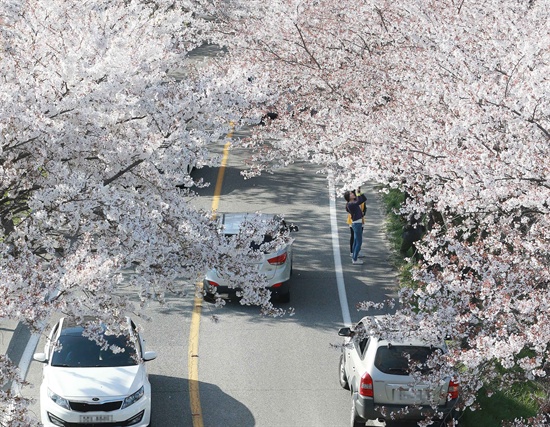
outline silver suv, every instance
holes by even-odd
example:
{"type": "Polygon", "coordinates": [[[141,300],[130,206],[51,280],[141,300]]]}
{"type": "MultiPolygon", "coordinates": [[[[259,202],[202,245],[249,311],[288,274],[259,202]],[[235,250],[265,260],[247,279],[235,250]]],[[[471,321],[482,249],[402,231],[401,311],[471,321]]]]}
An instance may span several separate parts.
{"type": "Polygon", "coordinates": [[[375,332],[378,316],[369,316],[362,319],[352,328],[346,327],[339,330],[338,335],[346,337],[340,358],[339,380],[342,387],[351,391],[352,398],[351,419],[351,427],[365,426],[367,420],[382,420],[391,418],[419,420],[429,418],[437,418],[443,426],[453,424],[454,409],[458,401],[459,385],[455,378],[448,377],[443,379],[435,386],[420,381],[410,374],[415,365],[422,375],[430,372],[425,363],[436,352],[446,352],[445,343],[430,344],[412,338],[401,342],[388,341],[375,332]]]}

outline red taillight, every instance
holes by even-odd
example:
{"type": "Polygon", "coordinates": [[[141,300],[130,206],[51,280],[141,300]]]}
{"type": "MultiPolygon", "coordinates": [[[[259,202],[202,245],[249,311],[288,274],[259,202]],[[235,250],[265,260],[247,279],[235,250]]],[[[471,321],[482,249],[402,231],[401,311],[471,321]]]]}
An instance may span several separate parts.
{"type": "Polygon", "coordinates": [[[280,283],[276,283],[271,286],[272,288],[276,288],[281,287],[283,283],[282,282],[280,283]]]}
{"type": "Polygon", "coordinates": [[[361,380],[359,390],[359,394],[362,396],[369,397],[373,397],[373,382],[372,378],[369,374],[368,372],[365,372],[361,378],[361,380]]]}
{"type": "Polygon", "coordinates": [[[448,390],[448,399],[451,400],[458,398],[460,386],[458,381],[450,380],[448,390]]]}
{"type": "Polygon", "coordinates": [[[285,263],[287,258],[287,254],[286,252],[282,254],[273,258],[268,259],[268,263],[272,265],[281,265],[285,263]]]}
{"type": "Polygon", "coordinates": [[[219,286],[219,284],[213,281],[208,280],[208,283],[210,286],[217,287],[219,286]]]}

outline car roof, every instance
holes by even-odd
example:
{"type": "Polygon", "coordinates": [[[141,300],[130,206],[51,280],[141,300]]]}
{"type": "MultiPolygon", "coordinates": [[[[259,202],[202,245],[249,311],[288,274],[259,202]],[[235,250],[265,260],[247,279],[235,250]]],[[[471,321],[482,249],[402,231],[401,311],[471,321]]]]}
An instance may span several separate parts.
{"type": "MultiPolygon", "coordinates": [[[[97,318],[90,316],[84,316],[83,321],[79,324],[74,318],[68,317],[63,317],[58,321],[63,323],[61,323],[61,328],[60,335],[68,335],[81,336],[87,322],[97,322],[97,318]]],[[[104,331],[107,329],[103,323],[99,323],[104,331]]],[[[125,319],[129,322],[131,320],[128,318],[125,319]]]]}
{"type": "Polygon", "coordinates": [[[243,222],[256,218],[267,221],[272,220],[279,216],[275,214],[261,213],[223,213],[219,215],[219,221],[221,226],[222,224],[224,234],[234,235],[238,233],[243,222]]]}
{"type": "Polygon", "coordinates": [[[378,343],[378,347],[392,345],[390,346],[413,347],[435,347],[440,348],[443,344],[430,343],[422,340],[415,339],[399,340],[401,341],[381,339],[379,338],[377,342],[378,343]]]}
{"type": "MultiPolygon", "coordinates": [[[[398,346],[438,347],[439,348],[444,348],[445,346],[444,341],[436,339],[432,341],[428,341],[416,338],[413,336],[408,337],[404,339],[394,340],[388,340],[383,337],[376,334],[372,334],[369,330],[369,335],[376,338],[378,342],[378,346],[385,346],[389,345],[398,346]]],[[[384,315],[374,315],[372,316],[366,316],[362,318],[359,322],[364,323],[368,326],[370,323],[371,318],[375,323],[380,324],[380,320],[386,316],[384,315]]],[[[399,332],[396,329],[395,332],[399,332]]]]}

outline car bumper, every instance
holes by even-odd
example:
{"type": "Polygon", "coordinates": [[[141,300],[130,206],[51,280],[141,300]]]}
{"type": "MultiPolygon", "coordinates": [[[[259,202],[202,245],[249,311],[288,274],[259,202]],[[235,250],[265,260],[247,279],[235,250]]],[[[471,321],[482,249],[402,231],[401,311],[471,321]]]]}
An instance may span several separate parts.
{"type": "Polygon", "coordinates": [[[387,419],[391,417],[404,420],[419,420],[427,418],[443,418],[451,415],[457,404],[458,398],[447,402],[446,405],[438,406],[436,410],[430,406],[409,406],[406,411],[404,405],[392,405],[388,404],[382,405],[375,405],[372,398],[361,396],[354,392],[353,397],[356,401],[356,408],[357,414],[366,420],[387,419]],[[442,413],[444,417],[439,417],[437,413],[442,413]]]}
{"type": "MultiPolygon", "coordinates": [[[[204,300],[208,302],[215,302],[217,298],[221,298],[227,300],[237,299],[238,298],[237,294],[240,290],[240,288],[233,288],[226,286],[218,285],[220,286],[211,286],[206,279],[203,283],[204,296],[204,300]]],[[[288,294],[290,288],[290,284],[288,280],[279,284],[268,288],[271,292],[273,297],[278,298],[276,297],[282,296],[288,294]]]]}
{"type": "MultiPolygon", "coordinates": [[[[74,427],[82,425],[89,425],[105,427],[147,427],[150,423],[151,409],[151,402],[149,398],[145,397],[129,407],[124,409],[107,412],[79,412],[65,409],[54,403],[51,399],[47,398],[50,402],[41,405],[41,418],[42,424],[46,427],[74,427]],[[105,416],[109,418],[98,419],[102,422],[94,422],[94,418],[85,419],[86,416],[92,417],[99,416],[105,416]]],[[[95,421],[99,420],[95,417],[95,421]]]]}

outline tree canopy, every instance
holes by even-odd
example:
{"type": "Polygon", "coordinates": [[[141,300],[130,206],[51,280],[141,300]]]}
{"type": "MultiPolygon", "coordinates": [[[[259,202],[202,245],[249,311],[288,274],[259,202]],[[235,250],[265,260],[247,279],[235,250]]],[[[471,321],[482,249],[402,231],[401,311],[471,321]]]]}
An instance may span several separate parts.
{"type": "MultiPolygon", "coordinates": [[[[196,185],[188,173],[188,165],[215,165],[219,161],[207,148],[229,131],[229,119],[224,111],[229,100],[224,82],[205,70],[199,72],[187,59],[189,52],[201,44],[204,18],[196,19],[184,2],[95,0],[76,4],[67,1],[4,1],[0,7],[1,90],[0,133],[0,244],[3,252],[0,261],[0,318],[20,320],[36,330],[54,312],[81,318],[88,314],[110,323],[120,321],[129,312],[139,313],[140,305],[151,299],[163,301],[166,292],[195,292],[194,286],[211,266],[217,266],[247,290],[245,303],[262,305],[266,311],[272,308],[262,287],[262,277],[252,277],[243,264],[249,257],[249,240],[262,235],[267,225],[261,222],[251,223],[246,235],[227,240],[220,233],[211,213],[194,208],[192,185],[196,185]],[[127,292],[134,289],[139,302],[127,292]]],[[[4,392],[2,410],[14,413],[9,426],[28,425],[31,419],[18,413],[26,401],[4,392]]],[[[3,355],[0,364],[2,386],[9,382],[16,372],[3,355]]],[[[282,234],[274,245],[289,237],[282,234]]]]}
{"type": "Polygon", "coordinates": [[[422,258],[414,274],[419,288],[401,290],[401,311],[391,322],[403,324],[403,330],[416,329],[425,336],[449,336],[459,343],[448,355],[448,364],[460,370],[464,404],[470,406],[481,385],[497,386],[550,375],[549,355],[550,211],[550,30],[547,1],[505,1],[465,2],[418,0],[401,2],[383,1],[286,1],[216,2],[211,12],[219,22],[216,42],[228,47],[231,65],[242,72],[240,86],[254,86],[256,115],[270,111],[278,114],[247,143],[257,151],[250,173],[259,172],[265,167],[282,166],[297,159],[312,161],[332,172],[343,190],[370,180],[404,191],[407,200],[399,212],[412,224],[424,224],[428,231],[419,247],[422,258]],[[274,150],[265,150],[263,141],[268,135],[274,150]]]}
{"type": "MultiPolygon", "coordinates": [[[[0,9],[1,86],[0,137],[0,241],[2,248],[0,271],[1,318],[21,319],[34,327],[56,310],[80,316],[91,313],[107,319],[138,309],[117,288],[128,269],[138,273],[124,279],[143,299],[162,299],[165,291],[185,291],[174,286],[179,278],[193,282],[221,258],[232,257],[230,273],[243,283],[249,282],[241,266],[249,252],[244,238],[228,241],[219,234],[210,212],[195,210],[188,164],[216,165],[208,146],[226,133],[230,122],[238,126],[255,124],[272,113],[242,144],[254,153],[248,171],[249,176],[297,161],[310,161],[335,178],[341,189],[352,188],[370,179],[408,195],[400,213],[412,223],[425,223],[428,231],[419,245],[422,256],[415,271],[418,288],[401,290],[401,307],[393,321],[427,336],[450,336],[456,344],[445,361],[445,369],[459,369],[465,405],[471,405],[479,388],[497,378],[509,383],[549,375],[550,191],[549,15],[546,0],[490,0],[480,3],[429,0],[387,1],[311,0],[97,1],[72,4],[59,0],[4,1],[0,9]],[[170,72],[184,68],[189,51],[206,42],[219,45],[224,53],[198,70],[189,66],[181,79],[170,72]]],[[[246,301],[270,307],[256,277],[255,296],[246,301]]],[[[2,362],[2,376],[12,378],[14,371],[2,362]]],[[[252,233],[262,233],[262,224],[255,224],[252,233]]]]}

